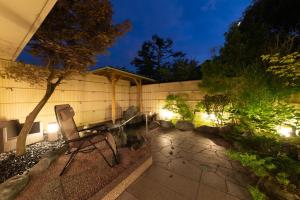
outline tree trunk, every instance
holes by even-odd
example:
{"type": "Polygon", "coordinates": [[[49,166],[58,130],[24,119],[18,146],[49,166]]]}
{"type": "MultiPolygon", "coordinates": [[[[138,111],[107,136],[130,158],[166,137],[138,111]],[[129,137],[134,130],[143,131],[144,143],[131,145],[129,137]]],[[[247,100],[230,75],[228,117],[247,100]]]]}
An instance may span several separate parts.
{"type": "Polygon", "coordinates": [[[41,100],[36,106],[31,113],[27,116],[22,129],[17,138],[16,151],[16,155],[20,156],[21,155],[25,154],[26,140],[27,136],[31,129],[33,125],[34,121],[39,113],[53,93],[55,89],[59,84],[61,80],[60,78],[56,83],[52,83],[48,81],[47,86],[46,92],[44,96],[41,100]]]}

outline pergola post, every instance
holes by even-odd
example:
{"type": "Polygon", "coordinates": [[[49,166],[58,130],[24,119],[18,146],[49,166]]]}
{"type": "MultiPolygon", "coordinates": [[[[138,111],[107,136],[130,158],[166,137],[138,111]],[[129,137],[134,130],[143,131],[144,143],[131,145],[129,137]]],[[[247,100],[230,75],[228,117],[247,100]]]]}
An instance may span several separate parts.
{"type": "Polygon", "coordinates": [[[112,120],[113,124],[115,124],[116,118],[116,84],[119,79],[119,77],[116,77],[116,76],[113,72],[109,78],[110,82],[111,82],[112,92],[112,99],[111,108],[112,120]]]}
{"type": "Polygon", "coordinates": [[[116,84],[119,79],[129,80],[132,84],[133,81],[135,83],[137,88],[136,89],[136,105],[138,108],[140,112],[141,112],[143,108],[142,101],[142,80],[146,80],[149,81],[154,82],[154,80],[138,75],[118,69],[110,67],[106,67],[95,70],[92,73],[97,75],[106,76],[111,84],[112,93],[111,104],[111,114],[112,122],[115,123],[116,119],[116,84]]]}
{"type": "Polygon", "coordinates": [[[140,111],[142,111],[142,83],[141,79],[134,79],[136,84],[136,96],[137,94],[136,99],[136,104],[140,111]]]}

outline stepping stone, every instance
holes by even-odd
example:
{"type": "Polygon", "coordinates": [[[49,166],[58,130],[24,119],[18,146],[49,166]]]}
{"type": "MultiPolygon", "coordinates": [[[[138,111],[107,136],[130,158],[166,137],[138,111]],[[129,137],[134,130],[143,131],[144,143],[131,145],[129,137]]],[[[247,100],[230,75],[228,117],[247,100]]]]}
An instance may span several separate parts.
{"type": "Polygon", "coordinates": [[[200,182],[201,173],[202,175],[202,170],[199,168],[193,165],[187,161],[186,161],[183,159],[174,159],[168,164],[169,168],[169,170],[179,175],[183,176],[187,178],[198,182],[199,180],[200,182]]]}
{"type": "Polygon", "coordinates": [[[249,200],[247,199],[251,200],[251,197],[249,193],[246,188],[243,187],[233,183],[229,181],[227,181],[228,190],[228,194],[229,193],[232,195],[244,200],[249,200]]]}
{"type": "Polygon", "coordinates": [[[161,162],[162,162],[166,163],[170,161],[170,159],[163,154],[159,152],[155,152],[157,153],[152,153],[152,157],[155,163],[156,161],[161,162]]]}
{"type": "Polygon", "coordinates": [[[127,190],[127,191],[133,195],[138,199],[143,200],[180,200],[185,199],[182,195],[178,194],[172,190],[157,182],[145,177],[141,177],[131,185],[127,190]]]}
{"type": "Polygon", "coordinates": [[[160,153],[167,157],[176,157],[178,155],[179,151],[180,150],[176,147],[171,148],[173,147],[171,146],[165,146],[167,147],[163,147],[160,151],[160,153]]]}
{"type": "Polygon", "coordinates": [[[143,178],[151,180],[164,186],[176,192],[181,195],[187,199],[193,199],[196,197],[198,185],[199,183],[190,179],[184,177],[165,169],[154,166],[153,166],[144,174],[143,178]]]}
{"type": "Polygon", "coordinates": [[[204,184],[200,184],[199,188],[198,197],[197,195],[197,200],[239,200],[239,199],[226,193],[221,191],[215,190],[215,188],[208,186],[204,184]]]}
{"type": "Polygon", "coordinates": [[[219,191],[226,192],[227,192],[227,188],[226,184],[225,179],[219,176],[215,173],[211,172],[203,172],[201,179],[201,183],[212,187],[219,191]]]}

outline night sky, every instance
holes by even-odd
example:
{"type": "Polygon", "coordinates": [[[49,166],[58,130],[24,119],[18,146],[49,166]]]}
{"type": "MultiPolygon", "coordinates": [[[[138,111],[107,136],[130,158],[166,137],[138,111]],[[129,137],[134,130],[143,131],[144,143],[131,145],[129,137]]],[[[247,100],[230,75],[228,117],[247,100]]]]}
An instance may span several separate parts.
{"type": "MultiPolygon", "coordinates": [[[[232,22],[236,21],[241,17],[243,12],[250,4],[252,0],[113,0],[114,13],[114,22],[120,22],[128,18],[132,23],[132,29],[124,37],[120,38],[114,46],[110,48],[107,55],[98,56],[97,66],[101,67],[106,65],[115,66],[123,66],[132,71],[136,70],[130,63],[136,55],[142,44],[145,40],[149,40],[153,34],[157,34],[161,37],[170,38],[174,41],[174,49],[178,51],[182,51],[186,53],[187,57],[196,59],[201,62],[211,57],[211,48],[219,49],[224,44],[224,34],[232,22]]],[[[38,64],[37,60],[31,58],[24,50],[18,59],[27,63],[38,64]]]]}

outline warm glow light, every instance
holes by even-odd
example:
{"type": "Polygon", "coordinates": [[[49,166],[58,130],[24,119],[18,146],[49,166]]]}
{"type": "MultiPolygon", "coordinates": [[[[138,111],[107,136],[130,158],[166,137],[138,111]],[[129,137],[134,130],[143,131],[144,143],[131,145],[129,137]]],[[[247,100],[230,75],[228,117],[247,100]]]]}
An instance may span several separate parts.
{"type": "Polygon", "coordinates": [[[285,125],[281,126],[277,126],[277,128],[276,128],[278,132],[281,136],[288,137],[290,137],[293,130],[291,127],[287,126],[283,126],[285,125]]]}
{"type": "Polygon", "coordinates": [[[47,127],[47,132],[50,133],[57,133],[59,129],[59,127],[57,123],[49,123],[47,127]]]}
{"type": "Polygon", "coordinates": [[[174,113],[173,112],[166,109],[161,109],[160,111],[160,115],[163,120],[170,120],[174,117],[174,113]]]}
{"type": "Polygon", "coordinates": [[[210,121],[214,121],[213,122],[217,121],[217,116],[216,118],[215,114],[211,114],[203,113],[202,115],[204,120],[210,121]]]}

